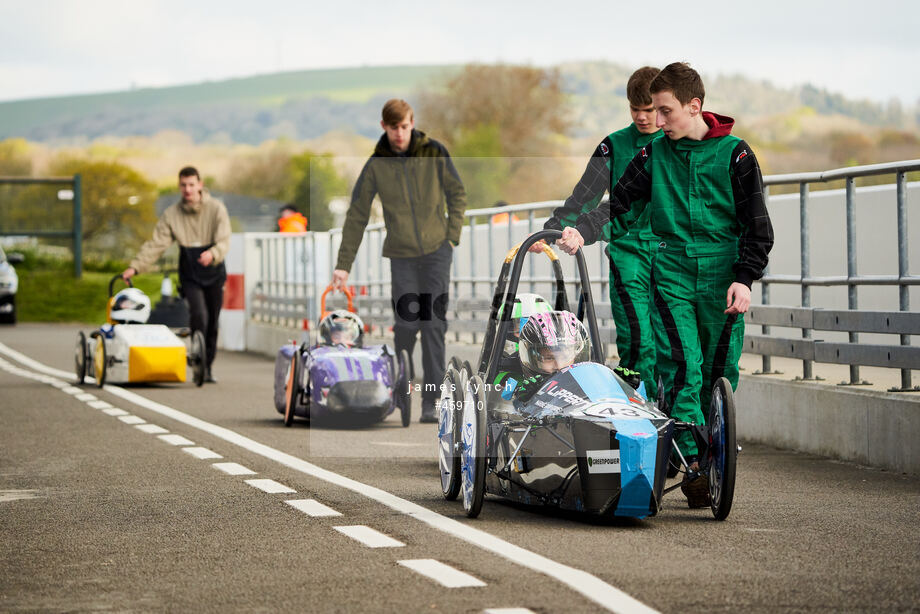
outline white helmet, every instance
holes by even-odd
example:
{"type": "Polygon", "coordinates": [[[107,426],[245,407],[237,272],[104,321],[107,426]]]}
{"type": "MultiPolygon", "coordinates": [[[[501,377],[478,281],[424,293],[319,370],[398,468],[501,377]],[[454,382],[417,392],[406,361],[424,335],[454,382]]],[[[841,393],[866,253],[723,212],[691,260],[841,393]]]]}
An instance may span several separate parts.
{"type": "Polygon", "coordinates": [[[578,362],[590,360],[590,344],[586,327],[569,311],[554,311],[553,312],[536,314],[530,317],[521,332],[520,345],[520,359],[525,374],[529,376],[547,375],[578,362]]]}
{"type": "Polygon", "coordinates": [[[361,346],[363,341],[363,322],[356,314],[340,309],[330,313],[321,320],[319,327],[319,335],[323,342],[328,345],[361,346]]]}
{"type": "Polygon", "coordinates": [[[111,320],[117,323],[147,323],[151,312],[151,303],[149,298],[144,292],[137,288],[131,287],[119,291],[113,298],[110,316],[111,320]]]}

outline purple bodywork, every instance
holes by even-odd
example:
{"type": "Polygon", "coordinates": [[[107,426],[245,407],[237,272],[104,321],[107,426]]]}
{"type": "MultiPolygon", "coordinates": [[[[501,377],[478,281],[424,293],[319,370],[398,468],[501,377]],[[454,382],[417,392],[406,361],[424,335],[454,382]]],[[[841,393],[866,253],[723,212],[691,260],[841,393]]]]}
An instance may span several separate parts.
{"type": "MultiPolygon", "coordinates": [[[[396,397],[393,388],[398,376],[397,361],[391,348],[385,344],[356,348],[352,347],[319,345],[301,352],[304,378],[301,383],[303,394],[295,407],[295,415],[308,418],[316,418],[348,414],[356,414],[382,420],[396,408],[396,397]]],[[[279,349],[276,359],[274,385],[274,399],[277,412],[284,414],[286,403],[286,387],[292,356],[301,349],[291,343],[279,349]]]]}

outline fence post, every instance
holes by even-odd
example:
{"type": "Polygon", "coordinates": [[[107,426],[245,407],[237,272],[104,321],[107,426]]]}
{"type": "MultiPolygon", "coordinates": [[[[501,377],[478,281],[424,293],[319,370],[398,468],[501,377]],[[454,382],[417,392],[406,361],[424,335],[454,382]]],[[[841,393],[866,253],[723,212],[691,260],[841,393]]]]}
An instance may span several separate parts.
{"type": "MultiPolygon", "coordinates": [[[[800,185],[800,241],[801,263],[801,307],[810,307],[810,285],[806,280],[810,277],[809,228],[807,211],[808,191],[808,183],[803,181],[800,185]]],[[[803,380],[813,380],[813,361],[803,359],[803,380]]],[[[813,336],[811,329],[802,328],[802,339],[809,339],[813,336]]]]}
{"type": "Polygon", "coordinates": [[[74,275],[76,279],[82,278],[82,179],[80,173],[73,175],[73,243],[74,265],[74,275]]]}
{"type": "MultiPolygon", "coordinates": [[[[854,177],[848,176],[846,180],[846,224],[847,246],[847,272],[848,280],[852,280],[857,274],[856,238],[855,217],[855,198],[854,177]]],[[[852,310],[858,309],[857,285],[851,282],[848,286],[848,308],[852,310]]],[[[849,365],[850,380],[849,385],[867,384],[870,382],[860,382],[860,365],[849,365]]],[[[848,339],[850,343],[858,343],[859,336],[858,332],[848,332],[848,339]]],[[[842,385],[848,382],[841,382],[842,385]]]]}
{"type": "MultiPolygon", "coordinates": [[[[897,174],[897,213],[898,235],[899,279],[899,299],[901,311],[909,311],[909,286],[903,282],[908,275],[909,266],[908,251],[908,228],[906,194],[906,173],[900,170],[897,174]]],[[[911,369],[901,369],[901,391],[908,391],[913,390],[911,373],[911,369]]],[[[902,335],[900,337],[900,345],[905,346],[910,345],[910,335],[902,335]]]]}

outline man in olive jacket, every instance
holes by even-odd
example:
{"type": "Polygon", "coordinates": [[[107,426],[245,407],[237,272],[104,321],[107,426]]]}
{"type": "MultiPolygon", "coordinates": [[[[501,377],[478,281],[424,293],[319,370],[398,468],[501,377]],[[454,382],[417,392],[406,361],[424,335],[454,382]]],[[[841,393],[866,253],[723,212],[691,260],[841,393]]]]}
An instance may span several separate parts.
{"type": "Polygon", "coordinates": [[[394,342],[396,352],[406,349],[411,359],[418,332],[421,332],[424,379],[421,422],[437,422],[435,408],[444,374],[446,321],[452,251],[459,242],[466,203],[464,187],[445,147],[414,128],[414,116],[411,106],[403,100],[391,99],[383,107],[381,126],[385,131],[357,180],[342,231],[342,239],[332,280],[335,287],[344,287],[362,239],[375,195],[380,195],[387,232],[381,254],[391,262],[391,295],[395,315],[394,342]]]}

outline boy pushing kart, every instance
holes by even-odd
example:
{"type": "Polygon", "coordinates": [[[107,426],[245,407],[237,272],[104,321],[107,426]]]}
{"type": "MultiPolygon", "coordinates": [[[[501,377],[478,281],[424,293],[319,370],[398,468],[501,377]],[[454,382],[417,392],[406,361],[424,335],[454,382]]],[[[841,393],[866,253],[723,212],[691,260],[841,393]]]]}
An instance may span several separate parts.
{"type": "MultiPolygon", "coordinates": [[[[653,262],[651,282],[656,352],[656,367],[665,387],[664,408],[677,420],[704,425],[713,383],[724,375],[736,389],[744,329],[743,316],[750,306],[752,281],[762,277],[773,242],[773,231],[763,195],[761,171],[749,144],[731,134],[734,119],[701,110],[705,93],[700,75],[686,63],[668,64],[648,86],[657,115],[656,123],[665,134],[651,141],[633,158],[611,192],[611,200],[578,217],[575,228],[566,228],[557,243],[568,255],[598,239],[605,224],[615,217],[629,213],[635,203],[648,202],[651,229],[659,240],[653,262]]],[[[703,475],[681,484],[691,508],[709,506],[708,483],[703,475]]],[[[677,443],[691,470],[699,469],[699,451],[689,432],[682,433],[677,443]]]]}

